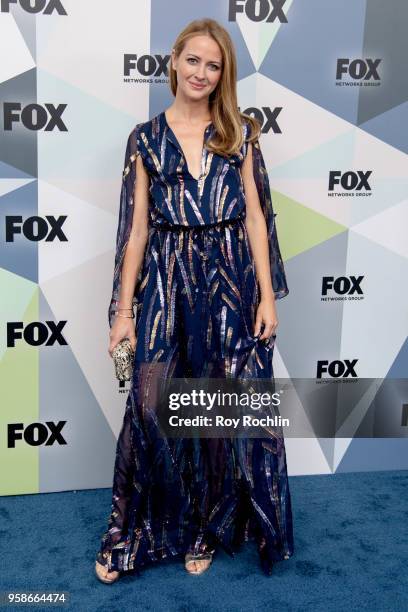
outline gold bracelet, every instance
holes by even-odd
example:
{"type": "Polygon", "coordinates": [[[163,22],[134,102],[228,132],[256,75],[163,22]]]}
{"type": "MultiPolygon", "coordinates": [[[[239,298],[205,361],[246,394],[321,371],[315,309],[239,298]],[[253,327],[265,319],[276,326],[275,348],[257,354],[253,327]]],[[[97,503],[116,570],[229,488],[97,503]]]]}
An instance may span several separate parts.
{"type": "Polygon", "coordinates": [[[131,316],[127,315],[125,315],[121,314],[116,311],[116,316],[119,316],[125,318],[133,318],[131,319],[135,318],[133,311],[131,316]]]}

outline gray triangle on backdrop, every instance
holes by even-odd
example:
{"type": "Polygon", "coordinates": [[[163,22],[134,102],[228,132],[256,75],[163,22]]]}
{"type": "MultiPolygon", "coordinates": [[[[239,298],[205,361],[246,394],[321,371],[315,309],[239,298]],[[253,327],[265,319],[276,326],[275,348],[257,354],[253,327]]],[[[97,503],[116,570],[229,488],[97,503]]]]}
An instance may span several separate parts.
{"type": "Polygon", "coordinates": [[[329,303],[321,301],[322,276],[343,276],[347,264],[348,232],[345,231],[330,238],[285,261],[285,267],[290,293],[278,304],[280,321],[278,331],[279,351],[291,378],[315,378],[317,359],[338,358],[337,352],[341,345],[344,302],[340,301],[329,303]],[[334,346],[337,354],[329,353],[334,346]],[[314,271],[308,274],[307,270],[314,271]],[[292,347],[295,340],[296,346],[292,347]]]}
{"type": "MultiPolygon", "coordinates": [[[[17,168],[33,177],[37,177],[38,167],[37,131],[26,128],[20,120],[12,123],[12,129],[8,130],[4,130],[4,107],[3,111],[0,115],[0,127],[1,131],[0,148],[0,161],[17,168]]],[[[21,115],[22,109],[29,104],[36,103],[37,97],[37,72],[35,67],[0,84],[0,99],[4,102],[15,103],[21,105],[20,110],[13,111],[13,114],[21,115]]]]}
{"type": "Polygon", "coordinates": [[[33,14],[25,10],[22,10],[20,6],[11,4],[10,3],[9,10],[12,15],[25,42],[33,58],[34,62],[36,62],[37,41],[36,36],[36,21],[35,16],[33,19],[33,14]]]}
{"type": "MultiPolygon", "coordinates": [[[[51,346],[41,346],[39,350],[39,398],[40,402],[39,419],[41,423],[67,421],[60,432],[67,444],[54,443],[50,446],[43,445],[39,447],[40,470],[39,479],[39,491],[44,492],[106,487],[112,486],[116,443],[115,437],[69,345],[61,345],[56,343],[51,346]]],[[[57,322],[40,287],[39,320],[43,322],[49,320],[57,322]]],[[[61,335],[67,340],[62,327],[61,335]]]]}
{"type": "Polygon", "coordinates": [[[366,7],[363,50],[363,58],[369,58],[374,61],[380,59],[378,70],[381,81],[380,85],[376,87],[369,86],[360,88],[359,95],[357,126],[407,101],[408,97],[408,80],[406,76],[406,37],[408,18],[408,3],[404,0],[393,0],[392,3],[380,2],[367,2],[366,7]]]}
{"type": "Polygon", "coordinates": [[[354,438],[350,443],[345,453],[336,470],[336,473],[344,472],[369,471],[404,470],[408,470],[408,440],[402,438],[398,439],[378,438],[354,438]]]}
{"type": "Polygon", "coordinates": [[[0,267],[32,282],[38,283],[38,242],[31,240],[27,240],[23,233],[22,224],[26,219],[37,215],[38,205],[38,186],[36,179],[29,183],[15,189],[7,193],[0,197],[0,267]],[[12,230],[13,236],[6,242],[6,217],[11,217],[14,216],[22,216],[22,223],[17,222],[13,223],[16,233],[12,230]]]}

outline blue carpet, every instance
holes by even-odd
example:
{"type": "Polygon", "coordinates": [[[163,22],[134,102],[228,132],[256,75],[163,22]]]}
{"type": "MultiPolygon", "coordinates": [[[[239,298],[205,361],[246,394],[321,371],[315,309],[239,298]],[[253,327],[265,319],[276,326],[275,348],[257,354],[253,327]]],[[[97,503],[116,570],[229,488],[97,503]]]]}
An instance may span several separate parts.
{"type": "Polygon", "coordinates": [[[249,543],[232,559],[222,551],[218,552],[209,571],[201,576],[188,576],[179,560],[146,567],[139,576],[126,576],[113,585],[105,585],[97,581],[93,571],[94,557],[109,514],[111,490],[107,489],[0,497],[0,590],[25,590],[70,591],[70,604],[60,607],[28,606],[10,607],[9,610],[74,610],[78,612],[157,611],[197,612],[252,610],[350,612],[355,610],[384,611],[408,610],[408,471],[383,471],[297,477],[290,477],[295,537],[295,553],[292,559],[275,564],[273,576],[267,577],[261,573],[255,544],[249,543]]]}

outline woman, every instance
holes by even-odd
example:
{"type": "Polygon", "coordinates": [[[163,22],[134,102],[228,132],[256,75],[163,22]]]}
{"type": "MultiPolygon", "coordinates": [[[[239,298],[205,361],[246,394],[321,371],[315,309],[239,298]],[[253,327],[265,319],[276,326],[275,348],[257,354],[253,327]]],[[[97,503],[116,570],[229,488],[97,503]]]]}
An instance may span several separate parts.
{"type": "Polygon", "coordinates": [[[121,197],[112,298],[109,309],[110,339],[109,354],[122,338],[129,337],[135,352],[133,375],[117,446],[111,511],[108,529],[103,535],[95,567],[99,579],[110,584],[118,579],[121,572],[140,568],[149,562],[182,556],[188,573],[197,575],[209,568],[216,546],[221,545],[231,555],[244,540],[255,538],[263,571],[270,575],[273,563],[293,555],[292,517],[283,435],[262,439],[178,439],[162,436],[155,412],[158,390],[170,377],[273,378],[272,357],[277,325],[275,300],[289,293],[277,238],[267,174],[258,139],[261,127],[254,119],[238,112],[236,93],[236,61],[232,42],[226,30],[212,19],[192,21],[178,36],[171,56],[170,81],[175,100],[168,109],[132,130],[127,143],[121,197]],[[136,324],[131,320],[136,309],[136,324]]]}

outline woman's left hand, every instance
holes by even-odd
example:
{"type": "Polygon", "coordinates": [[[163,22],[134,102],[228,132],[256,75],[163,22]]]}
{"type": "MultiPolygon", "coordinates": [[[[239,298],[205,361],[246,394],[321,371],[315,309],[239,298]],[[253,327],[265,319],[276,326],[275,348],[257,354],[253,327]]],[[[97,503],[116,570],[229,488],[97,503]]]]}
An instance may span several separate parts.
{"type": "Polygon", "coordinates": [[[278,324],[275,302],[274,298],[269,299],[265,298],[260,300],[257,310],[254,332],[255,337],[260,333],[262,324],[265,326],[262,334],[259,339],[262,340],[266,340],[276,333],[276,329],[278,324]]]}

